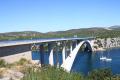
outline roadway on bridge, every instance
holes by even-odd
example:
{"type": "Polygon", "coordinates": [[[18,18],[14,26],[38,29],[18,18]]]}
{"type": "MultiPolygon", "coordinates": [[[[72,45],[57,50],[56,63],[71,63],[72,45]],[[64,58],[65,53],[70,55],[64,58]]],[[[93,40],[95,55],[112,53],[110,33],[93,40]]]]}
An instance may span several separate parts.
{"type": "Polygon", "coordinates": [[[19,45],[29,44],[38,43],[49,42],[60,41],[73,40],[83,40],[94,39],[91,37],[87,37],[85,38],[54,38],[42,39],[38,39],[24,40],[16,40],[10,41],[12,40],[8,41],[0,41],[0,47],[12,46],[19,45]]]}

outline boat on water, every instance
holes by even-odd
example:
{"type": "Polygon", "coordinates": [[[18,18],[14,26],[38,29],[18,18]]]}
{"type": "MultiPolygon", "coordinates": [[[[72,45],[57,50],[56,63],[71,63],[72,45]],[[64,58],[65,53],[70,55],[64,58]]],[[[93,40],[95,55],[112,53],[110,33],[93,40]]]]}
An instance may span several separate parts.
{"type": "Polygon", "coordinates": [[[109,50],[108,48],[107,55],[108,56],[103,56],[103,51],[102,53],[102,57],[100,57],[100,60],[108,62],[111,62],[112,61],[112,57],[111,59],[110,56],[109,50]]]}
{"type": "Polygon", "coordinates": [[[104,57],[103,55],[103,51],[101,51],[101,55],[102,55],[100,58],[100,60],[105,61],[106,59],[105,55],[104,57]]]}
{"type": "Polygon", "coordinates": [[[107,63],[108,62],[113,60],[110,58],[106,58],[107,63]]]}
{"type": "Polygon", "coordinates": [[[112,61],[112,58],[102,57],[101,56],[100,60],[108,62],[112,61]]]}
{"type": "Polygon", "coordinates": [[[112,58],[110,58],[110,44],[109,47],[107,51],[108,52],[107,55],[106,62],[111,62],[112,60],[112,58]]]}
{"type": "Polygon", "coordinates": [[[101,58],[100,56],[100,60],[106,60],[106,57],[102,56],[101,58]]]}

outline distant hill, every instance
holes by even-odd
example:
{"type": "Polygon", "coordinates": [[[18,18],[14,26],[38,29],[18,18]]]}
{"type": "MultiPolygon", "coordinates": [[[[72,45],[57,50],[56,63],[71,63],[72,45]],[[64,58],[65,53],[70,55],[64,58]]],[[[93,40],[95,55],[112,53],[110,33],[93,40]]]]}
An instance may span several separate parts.
{"type": "Polygon", "coordinates": [[[39,36],[42,36],[40,37],[44,36],[44,34],[39,32],[33,31],[24,31],[20,32],[12,32],[4,33],[0,33],[0,40],[10,40],[23,39],[28,39],[35,38],[39,36]]]}
{"type": "Polygon", "coordinates": [[[34,31],[24,31],[20,32],[14,32],[2,33],[0,35],[9,36],[29,36],[38,35],[42,34],[42,33],[34,31]]]}
{"type": "Polygon", "coordinates": [[[109,27],[105,27],[107,28],[100,27],[86,28],[76,29],[72,29],[64,31],[60,31],[52,32],[42,33],[34,31],[29,31],[15,32],[4,33],[0,33],[0,40],[14,40],[18,39],[16,40],[23,39],[30,39],[45,38],[54,38],[73,37],[75,36],[80,37],[99,37],[103,38],[108,37],[120,37],[120,26],[113,26],[109,27]]]}
{"type": "Polygon", "coordinates": [[[109,29],[118,30],[120,30],[120,25],[117,25],[109,27],[109,29]]]}

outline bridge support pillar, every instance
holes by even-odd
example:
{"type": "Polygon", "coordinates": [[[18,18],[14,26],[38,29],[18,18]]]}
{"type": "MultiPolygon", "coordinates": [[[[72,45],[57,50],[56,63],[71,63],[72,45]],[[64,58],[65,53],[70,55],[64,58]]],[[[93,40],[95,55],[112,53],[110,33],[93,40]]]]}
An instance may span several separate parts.
{"type": "Polygon", "coordinates": [[[64,63],[66,56],[66,52],[65,47],[64,45],[62,51],[62,55],[63,63],[64,63]]]}
{"type": "Polygon", "coordinates": [[[66,59],[67,55],[67,50],[66,52],[67,45],[66,41],[63,41],[62,44],[62,63],[64,63],[66,59]]]}
{"type": "Polygon", "coordinates": [[[40,61],[42,67],[44,64],[44,45],[42,44],[40,44],[40,61]]]}
{"type": "Polygon", "coordinates": [[[73,47],[71,48],[75,49],[77,45],[77,41],[75,39],[72,43],[72,44],[73,47]]]}
{"type": "Polygon", "coordinates": [[[73,45],[71,41],[70,46],[70,53],[71,53],[73,49],[73,45]]]}
{"type": "Polygon", "coordinates": [[[48,47],[49,59],[49,64],[52,66],[54,66],[53,53],[54,48],[53,47],[53,43],[48,43],[48,47]]]}
{"type": "Polygon", "coordinates": [[[60,63],[59,54],[60,42],[56,42],[56,63],[57,67],[60,67],[60,63]]]}

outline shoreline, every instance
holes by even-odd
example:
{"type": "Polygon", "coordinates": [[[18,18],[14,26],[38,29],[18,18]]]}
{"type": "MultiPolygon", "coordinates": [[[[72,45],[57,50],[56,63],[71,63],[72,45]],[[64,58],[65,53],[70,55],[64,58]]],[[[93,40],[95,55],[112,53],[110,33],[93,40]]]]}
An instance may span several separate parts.
{"type": "Polygon", "coordinates": [[[108,48],[101,48],[93,49],[93,51],[105,51],[111,49],[120,48],[120,47],[112,47],[108,48]]]}
{"type": "Polygon", "coordinates": [[[100,48],[92,50],[95,52],[98,51],[103,51],[107,50],[103,48],[100,48]]]}

